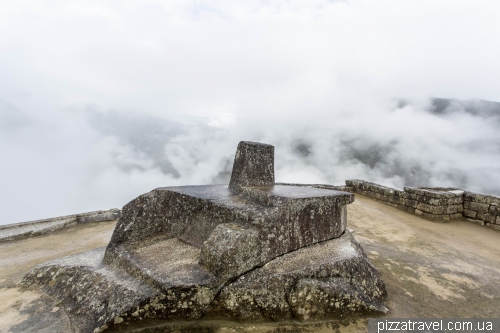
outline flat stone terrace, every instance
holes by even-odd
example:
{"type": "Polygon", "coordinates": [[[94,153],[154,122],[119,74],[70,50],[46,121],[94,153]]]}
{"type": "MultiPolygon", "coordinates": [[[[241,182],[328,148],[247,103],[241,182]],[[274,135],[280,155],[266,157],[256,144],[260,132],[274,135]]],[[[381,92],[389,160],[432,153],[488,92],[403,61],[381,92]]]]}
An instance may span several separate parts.
{"type": "MultiPolygon", "coordinates": [[[[425,318],[447,317],[452,318],[496,318],[500,317],[500,256],[500,231],[489,229],[462,219],[452,220],[447,223],[435,223],[397,209],[359,194],[355,194],[356,201],[348,206],[348,227],[363,247],[371,261],[381,273],[386,285],[389,297],[388,306],[390,311],[384,318],[418,317],[425,318]]],[[[0,305],[0,332],[68,332],[69,328],[65,310],[35,289],[31,290],[20,290],[15,287],[16,282],[34,265],[75,253],[104,246],[109,242],[115,222],[80,224],[45,235],[8,242],[0,243],[0,297],[3,301],[0,305]]],[[[251,332],[350,332],[367,332],[366,316],[326,322],[242,323],[215,321],[169,322],[143,323],[139,326],[127,326],[117,332],[251,332]]]]}

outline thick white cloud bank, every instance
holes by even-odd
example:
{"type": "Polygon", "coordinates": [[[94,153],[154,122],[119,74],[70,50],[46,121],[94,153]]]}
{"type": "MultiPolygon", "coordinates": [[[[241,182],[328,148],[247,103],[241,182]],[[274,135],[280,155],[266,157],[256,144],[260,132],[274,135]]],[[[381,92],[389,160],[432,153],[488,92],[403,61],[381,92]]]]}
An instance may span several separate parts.
{"type": "Polygon", "coordinates": [[[496,1],[423,0],[287,1],[61,1],[0,1],[0,203],[0,224],[122,206],[142,193],[161,186],[217,183],[228,182],[236,145],[241,139],[275,144],[276,181],[342,184],[346,178],[360,178],[391,186],[452,186],[500,196],[500,105],[479,100],[500,101],[500,3],[496,1]],[[431,97],[454,98],[470,102],[448,101],[443,106],[431,97]]]}

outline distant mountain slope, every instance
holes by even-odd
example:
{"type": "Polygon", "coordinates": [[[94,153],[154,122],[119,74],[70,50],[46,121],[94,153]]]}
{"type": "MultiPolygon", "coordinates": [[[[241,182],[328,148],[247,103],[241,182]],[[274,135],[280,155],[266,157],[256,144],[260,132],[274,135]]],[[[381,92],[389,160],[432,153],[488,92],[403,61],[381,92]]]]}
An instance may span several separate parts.
{"type": "Polygon", "coordinates": [[[464,100],[440,98],[434,98],[431,100],[431,104],[429,111],[434,114],[439,115],[448,114],[458,112],[464,112],[468,113],[472,115],[484,117],[495,117],[500,119],[500,102],[489,101],[485,100],[478,99],[464,100]]]}

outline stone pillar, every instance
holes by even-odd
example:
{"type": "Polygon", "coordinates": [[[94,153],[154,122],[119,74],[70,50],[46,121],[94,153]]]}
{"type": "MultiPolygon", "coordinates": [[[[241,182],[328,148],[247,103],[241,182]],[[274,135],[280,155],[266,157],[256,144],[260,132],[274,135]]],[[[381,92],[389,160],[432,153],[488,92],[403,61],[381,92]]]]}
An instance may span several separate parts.
{"type": "Polygon", "coordinates": [[[269,186],[274,185],[274,146],[255,142],[242,141],[238,145],[233,166],[232,174],[229,186],[231,190],[239,191],[242,186],[269,186]]]}

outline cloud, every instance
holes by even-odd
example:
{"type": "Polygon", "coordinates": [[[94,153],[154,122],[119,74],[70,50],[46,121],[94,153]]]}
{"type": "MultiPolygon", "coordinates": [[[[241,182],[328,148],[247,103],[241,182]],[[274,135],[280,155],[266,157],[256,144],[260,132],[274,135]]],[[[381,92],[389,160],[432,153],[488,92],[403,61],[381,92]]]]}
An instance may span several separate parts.
{"type": "Polygon", "coordinates": [[[56,6],[50,1],[19,0],[0,3],[0,153],[5,157],[0,165],[1,201],[10,203],[0,212],[0,224],[111,207],[120,207],[139,194],[160,186],[228,182],[236,144],[242,140],[260,141],[276,145],[276,169],[278,181],[342,183],[347,178],[361,178],[392,186],[419,185],[451,185],[481,192],[500,194],[499,110],[498,105],[484,100],[500,101],[500,65],[499,24],[500,5],[495,0],[461,1],[401,1],[397,0],[295,1],[133,1],[67,1],[56,6]]]}

